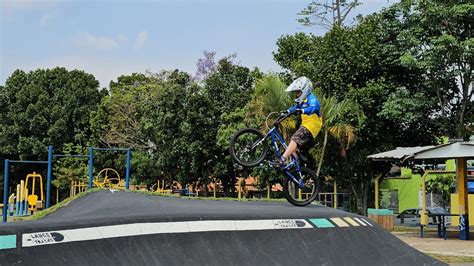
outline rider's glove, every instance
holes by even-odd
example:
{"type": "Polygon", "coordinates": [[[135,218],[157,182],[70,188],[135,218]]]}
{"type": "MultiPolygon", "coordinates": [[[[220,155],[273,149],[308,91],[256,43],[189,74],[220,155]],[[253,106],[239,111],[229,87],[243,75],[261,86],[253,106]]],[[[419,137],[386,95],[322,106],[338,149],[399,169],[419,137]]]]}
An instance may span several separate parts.
{"type": "Polygon", "coordinates": [[[286,111],[281,111],[280,114],[282,116],[286,116],[290,114],[290,111],[288,110],[284,110],[286,111]]]}
{"type": "Polygon", "coordinates": [[[297,110],[296,105],[292,107],[287,110],[288,114],[292,114],[297,110]]]}
{"type": "Polygon", "coordinates": [[[296,105],[288,109],[288,112],[291,114],[295,114],[300,115],[302,112],[302,110],[298,108],[297,107],[296,105]]]}

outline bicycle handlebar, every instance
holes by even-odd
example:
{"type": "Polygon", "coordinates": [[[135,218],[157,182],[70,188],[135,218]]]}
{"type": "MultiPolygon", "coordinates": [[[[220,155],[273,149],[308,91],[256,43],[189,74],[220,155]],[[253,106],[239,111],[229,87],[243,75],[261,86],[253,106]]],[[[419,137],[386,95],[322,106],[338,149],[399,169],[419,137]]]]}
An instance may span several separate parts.
{"type": "Polygon", "coordinates": [[[280,115],[273,124],[275,126],[280,123],[286,119],[293,114],[291,113],[280,113],[280,115]]]}
{"type": "MultiPolygon", "coordinates": [[[[285,111],[280,112],[278,118],[274,121],[272,126],[274,127],[286,119],[290,116],[296,113],[284,113],[288,111],[285,110],[285,111]]],[[[278,112],[271,112],[271,113],[267,115],[265,122],[266,127],[269,129],[271,128],[268,125],[268,119],[274,114],[278,114],[278,112]]]]}

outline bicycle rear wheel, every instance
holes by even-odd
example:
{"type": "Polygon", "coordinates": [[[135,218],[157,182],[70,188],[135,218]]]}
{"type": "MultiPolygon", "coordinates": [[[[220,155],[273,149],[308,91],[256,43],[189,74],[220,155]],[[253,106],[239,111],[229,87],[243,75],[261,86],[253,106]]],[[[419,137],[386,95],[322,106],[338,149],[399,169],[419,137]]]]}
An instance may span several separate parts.
{"type": "MultiPolygon", "coordinates": [[[[320,190],[320,183],[317,177],[315,172],[305,167],[301,167],[301,173],[304,183],[304,187],[300,188],[297,184],[294,183],[290,177],[286,176],[283,182],[283,187],[284,195],[288,202],[296,206],[305,206],[309,204],[314,201],[318,194],[320,190]]],[[[295,168],[291,168],[290,172],[295,178],[299,178],[298,173],[295,168]]]]}
{"type": "Polygon", "coordinates": [[[264,140],[264,136],[259,130],[251,128],[244,128],[235,133],[230,142],[230,149],[229,149],[231,157],[239,164],[246,167],[252,167],[257,165],[261,163],[264,159],[268,151],[268,143],[264,140]]]}

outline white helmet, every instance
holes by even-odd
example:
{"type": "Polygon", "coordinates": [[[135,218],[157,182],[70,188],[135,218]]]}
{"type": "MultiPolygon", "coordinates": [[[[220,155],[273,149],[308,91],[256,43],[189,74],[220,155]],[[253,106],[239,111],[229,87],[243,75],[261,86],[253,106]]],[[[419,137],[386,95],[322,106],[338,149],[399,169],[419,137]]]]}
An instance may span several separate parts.
{"type": "Polygon", "coordinates": [[[295,80],[287,87],[285,91],[288,92],[296,91],[300,91],[302,92],[300,96],[296,100],[295,98],[295,103],[300,104],[302,104],[307,97],[311,92],[313,87],[312,82],[307,78],[303,76],[304,77],[300,77],[295,80]]]}

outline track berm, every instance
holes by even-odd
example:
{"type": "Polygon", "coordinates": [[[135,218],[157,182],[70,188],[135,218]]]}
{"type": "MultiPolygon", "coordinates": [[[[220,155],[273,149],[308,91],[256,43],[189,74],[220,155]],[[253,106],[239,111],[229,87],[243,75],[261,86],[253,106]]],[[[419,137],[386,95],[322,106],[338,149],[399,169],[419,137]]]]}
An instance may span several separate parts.
{"type": "Polygon", "coordinates": [[[326,207],[315,205],[296,207],[284,202],[205,200],[172,197],[150,196],[138,193],[106,190],[89,194],[76,200],[39,220],[15,222],[0,225],[0,255],[0,265],[202,265],[424,265],[443,264],[405,244],[367,218],[326,207]]]}

